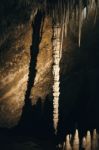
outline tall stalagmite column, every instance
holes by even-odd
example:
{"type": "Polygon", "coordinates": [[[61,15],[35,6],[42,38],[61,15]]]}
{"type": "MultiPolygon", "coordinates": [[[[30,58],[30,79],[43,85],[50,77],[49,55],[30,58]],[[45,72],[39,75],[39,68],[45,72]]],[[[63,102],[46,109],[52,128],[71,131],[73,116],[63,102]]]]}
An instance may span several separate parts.
{"type": "Polygon", "coordinates": [[[61,29],[59,25],[57,24],[56,26],[54,23],[53,28],[53,37],[52,41],[53,55],[53,77],[54,81],[53,86],[53,125],[55,130],[55,134],[57,134],[57,129],[59,117],[59,108],[58,110],[59,106],[59,97],[60,93],[59,88],[60,90],[59,86],[60,82],[59,80],[60,76],[59,71],[60,73],[60,68],[59,64],[60,66],[61,52],[61,38],[60,40],[61,33],[61,29]]]}

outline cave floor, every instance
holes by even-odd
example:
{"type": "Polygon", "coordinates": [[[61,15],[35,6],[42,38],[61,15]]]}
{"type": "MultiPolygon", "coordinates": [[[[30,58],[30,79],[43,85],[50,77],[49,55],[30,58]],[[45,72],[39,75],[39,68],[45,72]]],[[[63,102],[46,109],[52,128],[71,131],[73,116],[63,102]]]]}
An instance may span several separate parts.
{"type": "Polygon", "coordinates": [[[1,136],[0,139],[0,150],[53,150],[57,149],[55,147],[55,145],[52,141],[48,140],[40,140],[28,137],[21,137],[1,136]]]}

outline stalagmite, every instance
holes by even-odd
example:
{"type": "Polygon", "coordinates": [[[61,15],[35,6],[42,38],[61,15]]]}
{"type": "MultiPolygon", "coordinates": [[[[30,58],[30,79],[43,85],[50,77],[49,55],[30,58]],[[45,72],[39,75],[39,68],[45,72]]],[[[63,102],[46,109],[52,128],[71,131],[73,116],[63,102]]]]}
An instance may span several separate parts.
{"type": "Polygon", "coordinates": [[[65,150],[72,150],[72,148],[70,142],[70,136],[68,134],[66,137],[66,143],[65,150]]]}
{"type": "Polygon", "coordinates": [[[69,135],[70,140],[70,142],[72,138],[72,134],[69,135]]]}
{"type": "Polygon", "coordinates": [[[73,150],[79,150],[79,134],[77,128],[74,136],[73,146],[73,150]]]}
{"type": "Polygon", "coordinates": [[[99,149],[98,142],[98,137],[96,129],[94,129],[92,139],[92,150],[98,150],[99,149]]]}
{"type": "Polygon", "coordinates": [[[54,23],[53,28],[53,37],[52,41],[53,55],[53,76],[54,80],[53,89],[53,122],[54,126],[55,134],[57,134],[57,129],[59,117],[59,109],[58,111],[59,105],[59,94],[60,96],[59,88],[60,80],[59,82],[60,74],[59,76],[60,68],[59,66],[60,64],[61,55],[60,57],[61,43],[60,37],[61,33],[61,29],[59,25],[55,25],[54,23]]]}
{"type": "Polygon", "coordinates": [[[63,142],[63,150],[66,150],[66,144],[67,143],[63,142]]]}
{"type": "Polygon", "coordinates": [[[85,149],[86,147],[86,139],[87,138],[83,137],[82,142],[82,148],[85,149]]]}
{"type": "Polygon", "coordinates": [[[63,143],[62,150],[81,150],[79,149],[84,150],[99,150],[99,135],[96,130],[95,128],[93,131],[92,138],[91,140],[91,135],[90,131],[87,131],[87,135],[81,139],[83,140],[81,142],[80,140],[78,131],[77,128],[74,136],[74,138],[70,138],[72,137],[71,133],[70,135],[66,135],[66,138],[64,142],[63,143]]]}
{"type": "Polygon", "coordinates": [[[85,150],[91,150],[91,135],[90,131],[87,131],[86,142],[86,146],[85,150]]]}

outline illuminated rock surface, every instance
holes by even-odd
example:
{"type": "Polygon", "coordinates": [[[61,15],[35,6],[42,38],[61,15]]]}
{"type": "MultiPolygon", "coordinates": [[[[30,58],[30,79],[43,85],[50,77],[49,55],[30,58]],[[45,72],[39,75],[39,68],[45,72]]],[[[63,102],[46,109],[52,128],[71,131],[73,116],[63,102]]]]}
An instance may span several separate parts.
{"type": "Polygon", "coordinates": [[[15,29],[10,31],[10,34],[6,40],[1,46],[0,57],[1,57],[0,62],[0,118],[1,126],[11,126],[15,125],[18,121],[20,117],[22,112],[22,108],[24,104],[25,91],[26,91],[28,76],[29,55],[30,45],[31,47],[32,34],[32,30],[31,23],[26,24],[28,25],[22,25],[15,27],[15,29]],[[9,42],[10,39],[10,44],[9,42]],[[7,46],[8,44],[8,48],[7,46]]]}

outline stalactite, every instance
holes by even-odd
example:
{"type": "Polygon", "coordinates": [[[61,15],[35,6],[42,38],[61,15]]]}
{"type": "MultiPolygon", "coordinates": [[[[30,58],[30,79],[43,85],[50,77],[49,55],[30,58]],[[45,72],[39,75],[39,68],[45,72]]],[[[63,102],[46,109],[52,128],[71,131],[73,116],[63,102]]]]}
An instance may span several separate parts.
{"type": "Polygon", "coordinates": [[[94,0],[94,3],[93,1],[94,13],[94,24],[96,24],[97,17],[98,13],[98,11],[99,5],[98,7],[99,3],[98,5],[98,0],[97,1],[97,5],[94,0]]]}
{"type": "Polygon", "coordinates": [[[62,23],[64,26],[64,34],[63,32],[64,37],[67,37],[68,26],[69,22],[69,2],[66,8],[64,7],[63,19],[63,23],[62,23]]]}
{"type": "Polygon", "coordinates": [[[79,0],[79,31],[78,42],[79,48],[81,44],[81,37],[82,25],[82,20],[83,22],[82,17],[82,8],[83,10],[82,5],[82,0],[79,0]]]}
{"type": "Polygon", "coordinates": [[[84,8],[82,14],[83,12],[82,16],[83,14],[83,19],[84,21],[87,17],[87,11],[86,7],[84,8]]]}
{"type": "MultiPolygon", "coordinates": [[[[64,0],[56,0],[56,1],[50,4],[54,7],[50,7],[53,8],[47,12],[50,12],[50,16],[53,16],[54,20],[61,25],[64,24],[64,35],[67,36],[68,28],[68,24],[72,23],[71,22],[71,19],[73,15],[76,16],[76,26],[78,26],[78,44],[80,48],[81,42],[81,37],[82,29],[83,21],[86,19],[88,19],[90,13],[94,8],[95,13],[94,20],[94,22],[96,22],[97,14],[99,7],[99,0],[95,1],[97,0],[87,0],[86,2],[86,6],[83,0],[79,0],[77,4],[77,1],[76,0],[72,0],[68,1],[64,0]]],[[[75,22],[75,18],[74,16],[74,20],[75,22]]]]}

